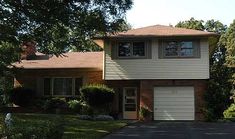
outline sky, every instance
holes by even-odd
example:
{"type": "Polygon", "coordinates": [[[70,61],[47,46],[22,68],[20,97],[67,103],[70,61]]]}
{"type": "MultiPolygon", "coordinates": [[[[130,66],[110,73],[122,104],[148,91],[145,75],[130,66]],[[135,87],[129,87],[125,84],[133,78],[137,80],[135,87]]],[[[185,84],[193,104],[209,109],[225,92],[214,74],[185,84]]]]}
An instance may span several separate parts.
{"type": "Polygon", "coordinates": [[[133,28],[143,27],[146,26],[159,24],[162,25],[174,25],[178,23],[180,21],[188,20],[192,17],[193,17],[198,20],[202,20],[206,21],[212,19],[218,20],[224,24],[229,25],[230,25],[235,18],[235,0],[133,0],[134,3],[132,9],[127,12],[127,22],[130,23],[133,28]]]}

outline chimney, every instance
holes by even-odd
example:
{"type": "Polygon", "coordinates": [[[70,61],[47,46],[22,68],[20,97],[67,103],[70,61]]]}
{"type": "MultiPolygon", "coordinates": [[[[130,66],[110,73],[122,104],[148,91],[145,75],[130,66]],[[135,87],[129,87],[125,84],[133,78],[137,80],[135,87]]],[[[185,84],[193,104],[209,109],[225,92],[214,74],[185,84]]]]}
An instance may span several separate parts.
{"type": "Polygon", "coordinates": [[[20,46],[22,51],[21,54],[21,60],[31,60],[36,58],[36,42],[34,41],[26,41],[28,42],[23,42],[21,46],[20,46]]]}

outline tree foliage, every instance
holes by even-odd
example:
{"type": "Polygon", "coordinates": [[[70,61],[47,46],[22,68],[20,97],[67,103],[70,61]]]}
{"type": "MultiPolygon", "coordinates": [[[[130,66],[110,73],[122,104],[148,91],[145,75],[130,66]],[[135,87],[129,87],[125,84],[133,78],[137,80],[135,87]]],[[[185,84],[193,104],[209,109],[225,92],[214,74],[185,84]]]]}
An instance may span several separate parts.
{"type": "Polygon", "coordinates": [[[223,40],[225,45],[227,49],[226,58],[226,63],[229,67],[230,66],[234,67],[235,63],[235,19],[232,24],[231,23],[228,29],[224,35],[223,36],[223,40]]]}
{"type": "Polygon", "coordinates": [[[89,39],[95,35],[99,34],[104,35],[107,33],[113,33],[120,30],[125,22],[125,12],[132,7],[132,0],[123,0],[119,1],[115,0],[109,0],[105,1],[101,0],[19,0],[15,1],[11,0],[1,0],[0,7],[0,37],[1,41],[6,42],[14,42],[14,44],[18,44],[22,42],[22,41],[33,40],[37,42],[39,50],[46,53],[60,54],[66,51],[71,47],[82,47],[89,39]]]}
{"type": "Polygon", "coordinates": [[[189,19],[191,20],[186,21],[182,21],[177,24],[176,27],[180,27],[205,31],[214,32],[220,35],[223,35],[218,39],[214,38],[214,39],[210,38],[209,40],[209,44],[211,48],[214,48],[214,50],[210,56],[210,79],[208,83],[208,87],[206,92],[205,93],[205,105],[206,111],[205,109],[207,121],[208,120],[215,120],[223,117],[223,111],[231,104],[231,100],[228,98],[232,95],[230,93],[232,86],[230,81],[231,77],[232,69],[227,67],[225,64],[226,48],[226,38],[223,34],[227,31],[227,26],[223,24],[219,21],[215,21],[214,19],[209,20],[205,22],[202,20],[196,20],[193,18],[189,19]]]}
{"type": "Polygon", "coordinates": [[[185,28],[189,29],[204,30],[205,28],[203,24],[205,22],[202,20],[197,20],[192,17],[192,18],[189,19],[191,20],[181,21],[178,23],[177,23],[175,27],[185,28]]]}

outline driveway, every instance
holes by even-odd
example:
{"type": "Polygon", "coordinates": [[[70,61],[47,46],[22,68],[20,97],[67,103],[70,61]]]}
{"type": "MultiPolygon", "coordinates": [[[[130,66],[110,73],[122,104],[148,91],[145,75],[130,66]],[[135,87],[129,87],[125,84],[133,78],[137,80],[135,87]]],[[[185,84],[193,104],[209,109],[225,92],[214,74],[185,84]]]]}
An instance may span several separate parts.
{"type": "Polygon", "coordinates": [[[160,139],[235,139],[235,123],[215,123],[193,122],[150,122],[148,123],[138,123],[132,124],[123,128],[118,131],[108,135],[103,139],[149,139],[153,138],[160,139]]]}

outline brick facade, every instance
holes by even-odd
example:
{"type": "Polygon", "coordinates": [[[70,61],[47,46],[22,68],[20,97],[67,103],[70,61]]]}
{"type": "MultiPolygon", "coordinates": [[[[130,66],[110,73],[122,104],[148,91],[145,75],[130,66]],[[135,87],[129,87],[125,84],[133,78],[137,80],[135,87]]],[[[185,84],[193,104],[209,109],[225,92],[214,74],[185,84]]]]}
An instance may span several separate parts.
{"type": "Polygon", "coordinates": [[[106,84],[110,87],[114,88],[116,94],[114,101],[113,110],[115,113],[119,113],[119,117],[122,117],[123,109],[123,97],[123,87],[137,87],[137,112],[140,106],[144,105],[148,106],[153,111],[154,97],[154,87],[161,86],[193,86],[195,94],[195,120],[204,120],[203,113],[204,103],[203,99],[203,95],[207,87],[207,80],[112,80],[104,81],[102,78],[102,71],[98,71],[81,69],[48,69],[28,70],[24,70],[20,69],[22,70],[18,70],[15,79],[14,86],[24,86],[36,90],[37,86],[37,78],[50,77],[83,77],[83,84],[102,83],[106,84]]]}
{"type": "Polygon", "coordinates": [[[90,84],[94,83],[95,84],[99,84],[104,83],[103,79],[102,78],[102,71],[91,70],[83,69],[26,69],[28,70],[21,69],[16,71],[16,75],[14,81],[14,85],[15,87],[19,86],[23,86],[27,88],[29,88],[36,91],[37,89],[37,84],[38,86],[37,80],[41,78],[49,77],[71,77],[75,78],[78,77],[82,77],[83,79],[83,84],[90,84]]]}
{"type": "Polygon", "coordinates": [[[154,87],[161,86],[192,86],[194,87],[195,99],[195,120],[204,120],[203,112],[204,104],[203,94],[204,94],[207,87],[206,80],[141,80],[140,83],[140,105],[146,105],[153,110],[153,99],[154,87]]]}
{"type": "Polygon", "coordinates": [[[122,88],[125,87],[137,87],[137,103],[138,101],[137,107],[138,105],[137,111],[141,105],[145,105],[148,106],[153,112],[154,96],[154,87],[161,86],[192,86],[194,87],[195,97],[195,120],[200,121],[200,120],[204,120],[203,112],[204,104],[203,95],[207,87],[207,80],[128,80],[121,80],[117,81],[106,81],[106,84],[111,87],[112,87],[117,90],[118,94],[115,101],[114,107],[116,111],[119,109],[119,111],[123,109],[118,107],[122,101],[120,101],[120,95],[121,97],[123,92],[122,88]],[[118,102],[118,98],[119,96],[119,100],[118,102]]]}

